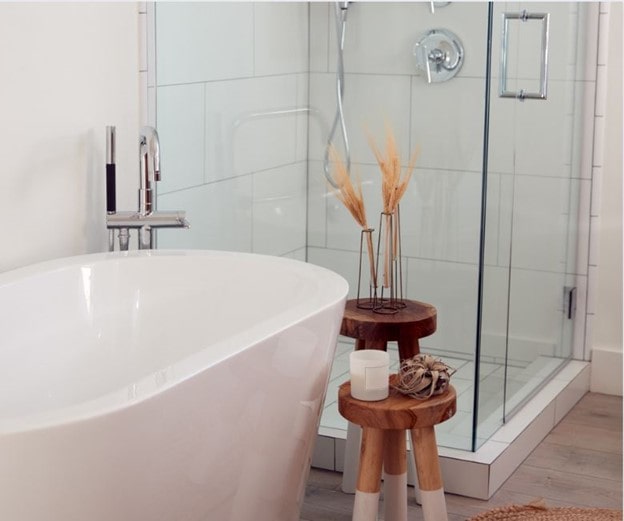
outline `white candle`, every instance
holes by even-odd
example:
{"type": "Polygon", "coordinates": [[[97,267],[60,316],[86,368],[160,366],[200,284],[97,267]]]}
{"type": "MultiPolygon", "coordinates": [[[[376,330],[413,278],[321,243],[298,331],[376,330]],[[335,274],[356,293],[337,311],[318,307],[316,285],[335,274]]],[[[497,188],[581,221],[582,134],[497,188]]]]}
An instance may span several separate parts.
{"type": "Polygon", "coordinates": [[[351,395],[357,399],[367,401],[375,401],[382,400],[388,397],[389,393],[389,356],[386,351],[366,349],[354,351],[350,354],[350,363],[351,395]]]}

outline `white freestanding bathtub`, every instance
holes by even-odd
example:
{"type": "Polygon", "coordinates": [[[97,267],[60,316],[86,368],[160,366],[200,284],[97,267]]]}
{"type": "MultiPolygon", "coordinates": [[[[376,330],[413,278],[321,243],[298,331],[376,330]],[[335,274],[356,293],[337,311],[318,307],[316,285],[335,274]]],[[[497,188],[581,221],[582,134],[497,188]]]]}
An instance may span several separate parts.
{"type": "Polygon", "coordinates": [[[249,254],[199,251],[146,251],[121,254],[98,254],[63,259],[0,274],[0,521],[228,521],[297,521],[347,291],[346,281],[330,271],[297,261],[249,254]]]}

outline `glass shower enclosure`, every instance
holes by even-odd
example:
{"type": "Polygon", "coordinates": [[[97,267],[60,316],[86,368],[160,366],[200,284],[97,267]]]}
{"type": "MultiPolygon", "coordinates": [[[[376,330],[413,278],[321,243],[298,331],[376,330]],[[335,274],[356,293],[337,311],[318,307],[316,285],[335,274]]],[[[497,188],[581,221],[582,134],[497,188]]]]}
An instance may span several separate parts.
{"type": "MultiPolygon", "coordinates": [[[[163,179],[158,199],[159,208],[184,208],[193,227],[187,233],[159,231],[159,247],[225,249],[287,256],[328,267],[349,280],[352,298],[357,288],[360,229],[333,194],[324,174],[323,163],[342,78],[342,103],[352,175],[360,179],[371,224],[381,212],[381,176],[368,140],[383,144],[386,128],[392,127],[405,165],[416,146],[420,151],[413,177],[401,204],[403,270],[406,296],[435,305],[438,311],[437,333],[421,340],[421,350],[438,356],[457,370],[451,381],[458,392],[458,413],[438,429],[438,442],[449,447],[475,451],[577,352],[573,342],[583,325],[575,321],[575,296],[578,291],[578,252],[579,194],[588,188],[591,174],[591,143],[586,130],[593,113],[595,61],[588,35],[597,19],[594,4],[565,2],[495,3],[466,2],[240,3],[156,3],[155,9],[155,82],[149,87],[156,106],[152,119],[161,134],[163,179]],[[342,66],[337,62],[342,39],[342,66]]],[[[349,338],[339,342],[320,432],[338,437],[347,427],[336,411],[336,386],[348,377],[349,338]]],[[[345,141],[337,131],[333,141],[339,152],[345,155],[345,141]]]]}

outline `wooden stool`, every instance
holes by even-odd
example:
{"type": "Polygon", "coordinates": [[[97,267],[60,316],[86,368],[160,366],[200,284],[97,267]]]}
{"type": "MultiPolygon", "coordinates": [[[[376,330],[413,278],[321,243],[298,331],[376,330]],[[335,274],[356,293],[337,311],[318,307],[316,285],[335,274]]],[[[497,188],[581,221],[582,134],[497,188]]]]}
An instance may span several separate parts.
{"type": "MultiPolygon", "coordinates": [[[[362,427],[362,440],[353,515],[353,521],[376,521],[377,515],[382,466],[386,474],[384,489],[385,521],[407,521],[407,475],[405,429],[412,433],[413,448],[421,496],[424,521],[448,521],[435,436],[434,426],[452,417],[456,411],[456,392],[451,385],[445,393],[426,400],[418,400],[407,397],[391,389],[389,398],[381,401],[369,402],[352,398],[350,382],[344,382],[339,389],[339,413],[349,421],[362,427]]],[[[397,376],[392,374],[391,382],[397,376]]]]}
{"type": "MultiPolygon", "coordinates": [[[[405,300],[406,307],[395,314],[379,314],[372,311],[358,308],[356,298],[347,301],[342,321],[340,333],[345,336],[356,339],[355,349],[375,349],[386,350],[388,341],[397,341],[398,345],[399,355],[401,361],[420,353],[419,339],[435,333],[437,322],[437,311],[433,305],[412,300],[405,300]]],[[[360,428],[349,421],[345,450],[343,470],[342,490],[347,493],[355,493],[357,461],[359,456],[360,428]]]]}
{"type": "Polygon", "coordinates": [[[355,349],[379,349],[386,350],[388,341],[397,341],[400,359],[410,358],[420,352],[419,345],[419,339],[430,335],[436,331],[437,317],[436,307],[426,303],[410,300],[404,300],[406,307],[393,314],[381,314],[368,310],[358,308],[356,299],[347,300],[339,334],[356,339],[355,349]]]}

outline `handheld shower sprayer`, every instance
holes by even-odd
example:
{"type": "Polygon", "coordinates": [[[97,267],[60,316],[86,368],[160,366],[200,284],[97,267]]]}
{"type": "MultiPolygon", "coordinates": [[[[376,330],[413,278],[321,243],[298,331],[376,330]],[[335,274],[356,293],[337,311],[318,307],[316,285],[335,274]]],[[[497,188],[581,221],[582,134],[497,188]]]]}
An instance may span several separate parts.
{"type": "MultiPolygon", "coordinates": [[[[107,215],[114,215],[116,212],[116,126],[106,126],[106,207],[107,215]]],[[[108,245],[109,251],[114,251],[114,230],[109,229],[108,245]]]]}

